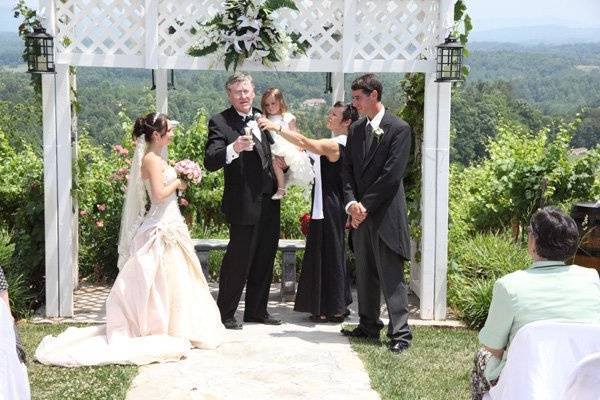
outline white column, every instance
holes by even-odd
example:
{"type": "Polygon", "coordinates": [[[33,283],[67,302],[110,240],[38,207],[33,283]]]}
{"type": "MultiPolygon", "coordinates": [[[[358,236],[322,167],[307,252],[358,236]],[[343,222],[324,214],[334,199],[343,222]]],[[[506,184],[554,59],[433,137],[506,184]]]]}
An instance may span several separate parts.
{"type": "Polygon", "coordinates": [[[434,319],[434,299],[436,244],[436,160],[437,124],[437,109],[438,105],[437,88],[434,74],[427,73],[425,78],[424,99],[424,121],[422,151],[422,173],[421,224],[422,228],[421,243],[421,263],[419,296],[420,300],[420,315],[422,319],[434,319]]]}
{"type": "MultiPolygon", "coordinates": [[[[50,317],[60,316],[60,267],[61,263],[60,244],[59,206],[60,202],[58,181],[59,177],[59,170],[58,166],[59,158],[57,143],[57,100],[56,75],[45,73],[42,77],[42,105],[44,180],[44,218],[45,240],[45,257],[46,315],[50,317]]],[[[55,5],[54,0],[39,0],[39,14],[46,31],[54,37],[56,33],[55,24],[55,5]]]]}
{"type": "MultiPolygon", "coordinates": [[[[421,261],[421,280],[420,284],[421,318],[441,320],[446,319],[447,307],[447,260],[448,238],[448,196],[451,84],[447,83],[435,83],[435,73],[427,73],[425,81],[425,94],[424,125],[422,157],[422,191],[421,208],[422,214],[421,261]]],[[[441,42],[451,28],[453,21],[453,0],[441,0],[438,24],[438,41],[441,42]]]]}
{"type": "Polygon", "coordinates": [[[56,140],[55,79],[54,75],[42,74],[43,146],[44,174],[44,218],[45,240],[45,298],[46,316],[55,317],[59,315],[59,252],[58,245],[59,241],[58,232],[58,213],[57,163],[56,140]]]}
{"type": "Polygon", "coordinates": [[[158,68],[158,56],[159,52],[158,43],[158,0],[144,0],[145,20],[144,22],[145,26],[145,45],[144,49],[145,53],[145,68],[152,69],[158,68]]]}
{"type": "MultiPolygon", "coordinates": [[[[73,289],[78,289],[79,267],[79,205],[77,197],[73,197],[72,200],[73,204],[72,213],[72,238],[71,259],[72,277],[73,289]]],[[[72,165],[76,165],[78,158],[78,150],[77,146],[78,140],[78,117],[76,111],[71,107],[71,129],[72,141],[71,145],[72,151],[72,165]]],[[[72,91],[77,91],[77,86],[76,73],[74,73],[69,75],[70,81],[70,87],[72,91]]],[[[76,177],[73,177],[73,183],[75,184],[76,177]]]]}
{"type": "Polygon", "coordinates": [[[156,87],[155,92],[156,111],[164,114],[168,114],[168,70],[164,69],[154,69],[155,83],[156,87]]]}
{"type": "Polygon", "coordinates": [[[332,85],[332,105],[339,101],[343,102],[345,98],[344,77],[344,72],[333,72],[331,81],[332,85]]]}
{"type": "Polygon", "coordinates": [[[355,45],[356,22],[356,18],[358,7],[358,0],[346,0],[344,3],[343,30],[342,55],[342,72],[353,72],[354,63],[355,45]]]}
{"type": "Polygon", "coordinates": [[[59,299],[59,316],[73,316],[73,289],[72,250],[72,212],[73,208],[71,194],[72,182],[71,110],[69,66],[65,64],[56,64],[56,143],[57,165],[57,186],[58,208],[57,212],[58,232],[59,299]]]}
{"type": "Polygon", "coordinates": [[[448,252],[448,229],[449,175],[449,153],[451,94],[451,83],[446,83],[437,84],[438,88],[437,93],[438,112],[437,117],[436,169],[436,231],[435,235],[436,241],[435,264],[434,309],[433,319],[438,320],[445,320],[447,312],[447,274],[448,252]]]}

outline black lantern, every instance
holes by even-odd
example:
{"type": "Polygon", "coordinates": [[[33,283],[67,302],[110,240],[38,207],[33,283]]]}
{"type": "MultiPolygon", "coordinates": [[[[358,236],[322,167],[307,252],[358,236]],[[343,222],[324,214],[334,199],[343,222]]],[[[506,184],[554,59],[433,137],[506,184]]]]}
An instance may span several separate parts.
{"type": "MultiPolygon", "coordinates": [[[[167,89],[170,90],[172,89],[175,90],[174,77],[174,70],[173,69],[169,70],[168,69],[168,74],[167,89]]],[[[155,90],[156,88],[155,78],[155,74],[154,70],[151,71],[151,75],[152,83],[151,90],[155,90]]]]}
{"type": "Polygon", "coordinates": [[[445,40],[445,42],[437,46],[437,66],[436,71],[437,77],[436,82],[453,82],[462,80],[462,69],[463,47],[458,41],[458,39],[450,34],[445,40]]]}
{"type": "Polygon", "coordinates": [[[26,36],[26,47],[28,68],[28,72],[36,74],[51,73],[55,73],[53,37],[47,33],[43,27],[35,27],[33,32],[26,36]]]}

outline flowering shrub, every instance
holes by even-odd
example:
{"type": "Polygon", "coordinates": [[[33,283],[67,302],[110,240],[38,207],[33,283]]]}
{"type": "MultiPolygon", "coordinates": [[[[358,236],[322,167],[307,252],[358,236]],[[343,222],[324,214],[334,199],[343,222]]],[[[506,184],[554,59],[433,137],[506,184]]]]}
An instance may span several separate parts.
{"type": "Polygon", "coordinates": [[[133,143],[131,139],[125,139],[125,145],[115,145],[109,154],[100,146],[93,144],[87,136],[80,136],[79,145],[79,157],[77,165],[78,173],[76,192],[79,203],[80,251],[80,274],[84,276],[93,275],[97,281],[114,279],[118,271],[116,266],[118,257],[117,248],[123,199],[131,161],[129,155],[133,143]]]}
{"type": "Polygon", "coordinates": [[[305,52],[309,45],[306,41],[300,41],[300,34],[293,32],[288,32],[284,26],[272,18],[272,12],[281,8],[297,9],[293,0],[225,0],[225,12],[216,15],[209,21],[200,24],[200,28],[191,31],[200,38],[188,50],[188,54],[195,57],[200,57],[213,54],[216,61],[223,62],[226,69],[232,66],[234,70],[248,59],[267,66],[273,63],[286,61],[292,56],[305,52]]]}
{"type": "Polygon", "coordinates": [[[0,127],[0,226],[5,228],[12,239],[3,240],[5,248],[12,241],[10,252],[2,261],[5,272],[10,285],[9,290],[14,314],[18,317],[22,317],[29,313],[29,309],[34,309],[39,306],[43,298],[45,266],[44,230],[43,175],[43,165],[41,157],[33,151],[32,147],[26,146],[18,151],[10,146],[6,136],[0,127]]]}

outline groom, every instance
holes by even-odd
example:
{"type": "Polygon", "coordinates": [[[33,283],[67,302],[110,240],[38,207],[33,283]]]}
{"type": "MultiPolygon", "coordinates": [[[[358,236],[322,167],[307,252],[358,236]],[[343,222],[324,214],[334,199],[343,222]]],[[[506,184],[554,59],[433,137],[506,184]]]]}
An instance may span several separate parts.
{"type": "Polygon", "coordinates": [[[221,208],[229,225],[229,243],[221,265],[217,303],[223,324],[229,329],[242,329],[242,325],[234,316],[246,283],[244,321],[278,325],[282,321],[272,318],[267,312],[267,305],[280,230],[280,201],[270,199],[276,189],[270,147],[265,133],[260,131],[252,118],[258,110],[252,107],[255,94],[251,76],[243,73],[236,73],[227,79],[225,88],[231,107],[212,117],[208,125],[208,137],[205,149],[204,166],[211,172],[224,167],[225,184],[221,208]],[[252,128],[252,135],[243,134],[246,127],[252,128]]]}
{"type": "Polygon", "coordinates": [[[382,84],[374,74],[367,74],[355,79],[352,84],[352,103],[360,114],[365,116],[350,127],[343,162],[342,174],[346,211],[351,217],[351,224],[354,229],[352,238],[356,265],[358,301],[360,322],[354,330],[342,330],[343,335],[379,340],[379,333],[384,324],[380,319],[380,292],[383,292],[389,315],[388,335],[390,339],[390,351],[398,353],[409,347],[412,337],[408,324],[407,295],[403,274],[403,262],[409,258],[409,235],[406,203],[403,182],[411,146],[411,130],[407,123],[394,116],[390,111],[385,109],[381,102],[382,84]]]}

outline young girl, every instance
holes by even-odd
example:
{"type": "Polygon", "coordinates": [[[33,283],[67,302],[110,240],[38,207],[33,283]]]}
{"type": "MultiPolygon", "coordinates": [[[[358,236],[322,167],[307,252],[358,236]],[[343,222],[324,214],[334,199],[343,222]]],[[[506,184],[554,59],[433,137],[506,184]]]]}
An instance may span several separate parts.
{"type": "MultiPolygon", "coordinates": [[[[271,146],[271,151],[274,156],[283,158],[289,169],[286,183],[283,170],[274,162],[273,166],[278,187],[277,191],[271,198],[275,200],[285,197],[287,186],[296,185],[306,188],[314,181],[314,173],[309,159],[307,154],[283,138],[275,132],[271,132],[274,142],[271,146]]],[[[280,90],[276,88],[268,88],[262,96],[261,105],[263,112],[268,119],[283,128],[296,131],[296,117],[287,111],[287,105],[280,90]]]]}

